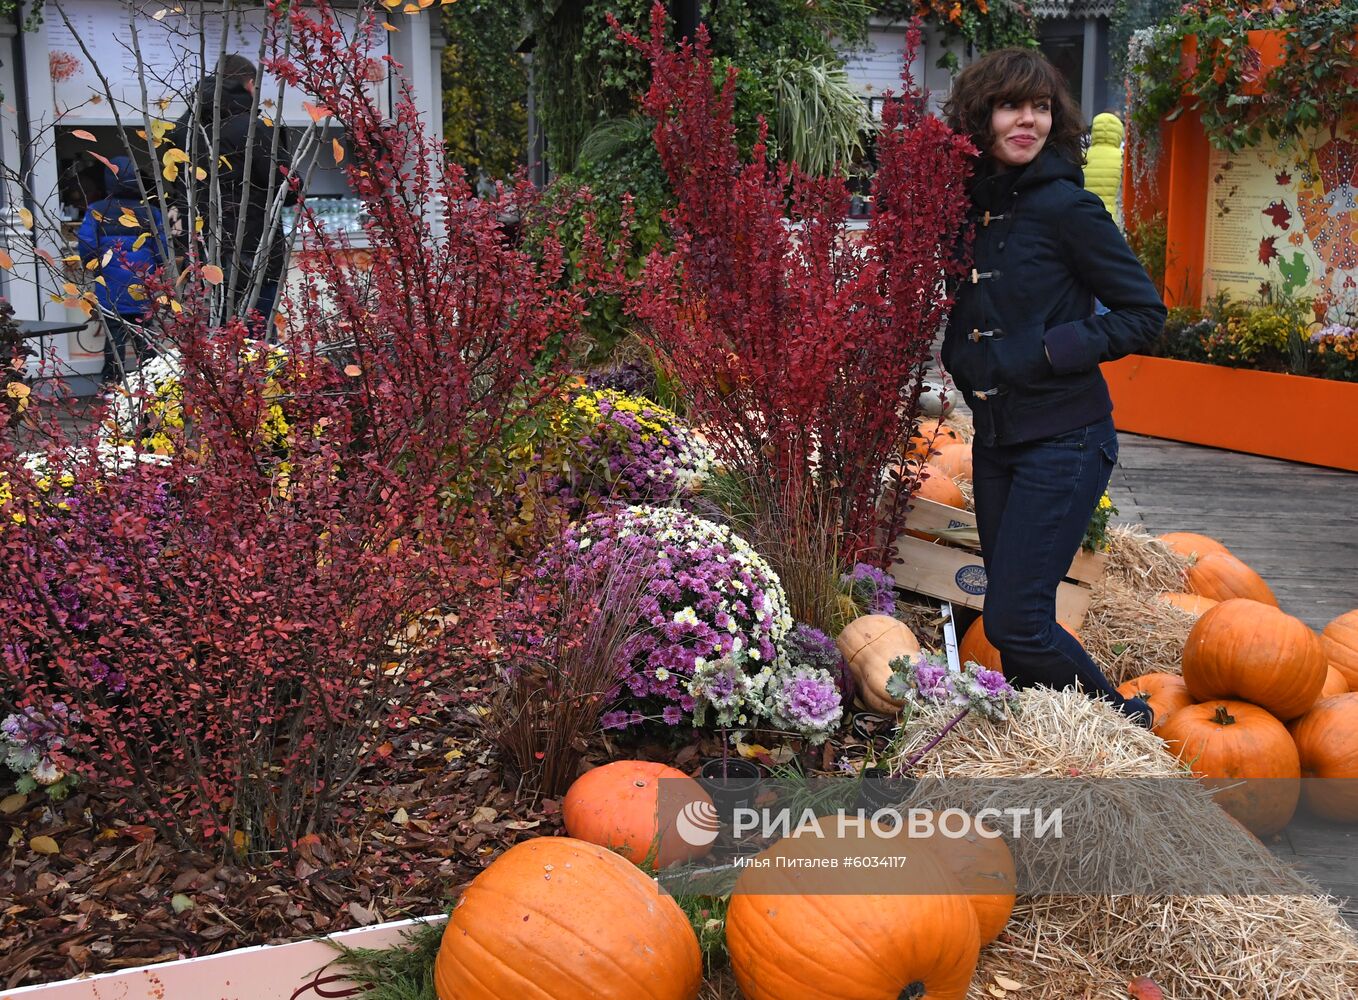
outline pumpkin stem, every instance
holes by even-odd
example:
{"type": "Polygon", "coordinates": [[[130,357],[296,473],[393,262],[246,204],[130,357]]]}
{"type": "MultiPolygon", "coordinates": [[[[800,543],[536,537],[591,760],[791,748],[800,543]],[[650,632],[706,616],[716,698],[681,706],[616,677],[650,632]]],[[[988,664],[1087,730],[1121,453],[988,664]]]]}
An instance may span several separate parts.
{"type": "Polygon", "coordinates": [[[1218,724],[1223,726],[1228,725],[1235,724],[1236,720],[1229,712],[1225,705],[1218,705],[1214,715],[1214,721],[1218,724]]]}
{"type": "Polygon", "coordinates": [[[898,1000],[917,1000],[926,996],[927,992],[927,988],[923,982],[918,980],[908,985],[898,996],[898,1000]]]}

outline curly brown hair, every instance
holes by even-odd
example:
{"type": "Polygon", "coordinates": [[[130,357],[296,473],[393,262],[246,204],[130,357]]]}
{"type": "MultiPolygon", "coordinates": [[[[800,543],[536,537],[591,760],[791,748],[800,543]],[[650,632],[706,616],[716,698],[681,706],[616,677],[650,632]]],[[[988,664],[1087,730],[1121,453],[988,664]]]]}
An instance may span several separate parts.
{"type": "Polygon", "coordinates": [[[1082,124],[1080,110],[1074,101],[1061,74],[1041,53],[1031,49],[1011,47],[991,51],[966,67],[957,77],[943,109],[949,126],[972,140],[984,159],[996,139],[991,129],[992,111],[999,102],[1050,99],[1053,125],[1045,143],[1077,166],[1083,162],[1082,124]]]}

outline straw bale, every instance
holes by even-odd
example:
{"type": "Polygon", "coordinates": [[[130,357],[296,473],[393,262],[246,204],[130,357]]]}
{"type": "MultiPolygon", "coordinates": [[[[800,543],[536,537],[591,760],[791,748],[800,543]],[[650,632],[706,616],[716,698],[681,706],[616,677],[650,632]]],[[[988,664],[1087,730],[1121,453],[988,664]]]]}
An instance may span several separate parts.
{"type": "Polygon", "coordinates": [[[1154,593],[1132,589],[1119,579],[1108,577],[1096,587],[1080,631],[1081,643],[1115,685],[1150,672],[1180,673],[1182,653],[1189,633],[1196,619],[1185,612],[1155,597],[1154,593]]]}
{"type": "Polygon", "coordinates": [[[1081,644],[1103,668],[1106,676],[1116,685],[1149,672],[1179,673],[1184,644],[1196,618],[1156,598],[1163,591],[1183,591],[1187,562],[1137,525],[1116,525],[1110,528],[1105,577],[1095,586],[1092,599],[1080,631],[1081,644]]]}
{"type": "MultiPolygon", "coordinates": [[[[1024,776],[1130,778],[1157,778],[1158,803],[1136,795],[1134,810],[1118,810],[1114,796],[1100,796],[1100,809],[1080,816],[1080,826],[1092,824],[1094,838],[1113,846],[1106,858],[1079,859],[1094,879],[1107,864],[1135,865],[1159,872],[1217,870],[1230,864],[1268,881],[1274,891],[1268,895],[1059,895],[1021,898],[1005,934],[987,950],[969,997],[990,998],[996,972],[1026,987],[1009,995],[1021,999],[1126,998],[1126,983],[1135,976],[1149,975],[1165,989],[1167,997],[1203,1000],[1358,1000],[1358,936],[1343,922],[1335,902],[1282,862],[1233,820],[1166,754],[1158,737],[1131,724],[1111,708],[1076,691],[1037,689],[1021,693],[1017,718],[998,724],[971,716],[927,756],[919,770],[932,777],[1017,778],[1024,776]]],[[[949,714],[944,707],[911,718],[900,751],[903,758],[925,743],[949,714]]]]}

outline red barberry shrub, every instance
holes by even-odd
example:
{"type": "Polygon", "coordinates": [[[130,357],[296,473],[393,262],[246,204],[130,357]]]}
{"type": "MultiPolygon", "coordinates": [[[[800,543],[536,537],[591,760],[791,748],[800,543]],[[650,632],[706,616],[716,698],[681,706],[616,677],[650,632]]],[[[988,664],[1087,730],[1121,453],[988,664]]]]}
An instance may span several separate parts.
{"type": "Polygon", "coordinates": [[[727,468],[751,482],[782,484],[778,492],[796,495],[804,489],[830,509],[843,537],[842,556],[885,563],[905,512],[899,461],[916,416],[922,376],[950,303],[946,282],[963,271],[956,251],[964,227],[969,143],[930,114],[906,67],[903,94],[886,99],[876,145],[873,217],[861,241],[849,240],[843,219],[849,195],[841,178],[813,178],[788,165],[768,162],[762,134],[748,161],[741,158],[733,125],[735,71],[714,89],[712,58],[706,32],[673,50],[666,39],[664,10],[655,4],[649,42],[625,35],[650,58],[653,77],[642,107],[655,122],[654,140],[678,201],[671,218],[674,251],[652,253],[631,297],[631,309],[690,399],[690,418],[701,425],[727,468]]]}
{"type": "MultiPolygon", "coordinates": [[[[285,303],[277,347],[251,341],[241,320],[215,327],[208,308],[215,275],[192,272],[181,287],[150,288],[172,354],[153,363],[175,374],[121,402],[159,416],[154,432],[101,425],[82,437],[49,420],[40,454],[25,454],[11,437],[0,441],[0,623],[0,654],[9,683],[0,695],[0,712],[63,704],[79,722],[63,735],[65,752],[85,778],[183,846],[274,851],[332,827],[345,791],[393,730],[449,710],[491,651],[514,603],[505,599],[503,525],[513,493],[496,474],[517,427],[562,390],[564,350],[577,329],[582,293],[564,282],[560,248],[549,239],[532,256],[515,246],[502,220],[533,208],[527,187],[482,202],[425,133],[407,93],[386,118],[366,93],[367,35],[346,39],[323,2],[273,10],[273,29],[290,42],[270,67],[344,127],[345,167],[366,205],[369,270],[357,276],[347,247],[300,212],[309,247],[301,288],[285,303]]],[[[513,641],[525,642],[523,613],[518,614],[513,641]]]]}

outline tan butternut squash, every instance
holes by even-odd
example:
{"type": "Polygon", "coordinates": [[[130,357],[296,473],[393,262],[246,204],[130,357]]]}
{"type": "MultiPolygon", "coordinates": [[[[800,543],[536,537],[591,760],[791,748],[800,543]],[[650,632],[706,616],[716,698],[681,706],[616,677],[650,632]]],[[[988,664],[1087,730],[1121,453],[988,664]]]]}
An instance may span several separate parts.
{"type": "Polygon", "coordinates": [[[892,673],[891,661],[899,657],[916,659],[920,653],[919,643],[907,627],[897,619],[884,615],[866,615],[858,618],[848,624],[836,640],[854,678],[860,701],[868,710],[890,716],[896,715],[904,704],[886,695],[886,683],[892,673]]]}

